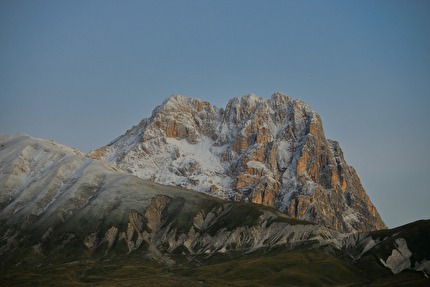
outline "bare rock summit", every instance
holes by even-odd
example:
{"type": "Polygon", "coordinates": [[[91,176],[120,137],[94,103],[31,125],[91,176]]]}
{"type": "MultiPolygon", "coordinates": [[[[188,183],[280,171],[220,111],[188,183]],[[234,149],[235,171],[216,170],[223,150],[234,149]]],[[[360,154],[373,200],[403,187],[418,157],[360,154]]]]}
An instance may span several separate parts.
{"type": "Polygon", "coordinates": [[[267,100],[252,94],[230,100],[224,109],[218,108],[207,102],[178,95],[171,96],[155,109],[150,117],[145,119],[109,144],[89,153],[92,158],[106,160],[139,177],[163,184],[179,186],[204,192],[220,198],[261,204],[276,208],[292,217],[318,223],[344,232],[365,231],[387,228],[367,195],[354,168],[346,163],[339,143],[326,138],[320,116],[305,103],[276,92],[267,100]]]}

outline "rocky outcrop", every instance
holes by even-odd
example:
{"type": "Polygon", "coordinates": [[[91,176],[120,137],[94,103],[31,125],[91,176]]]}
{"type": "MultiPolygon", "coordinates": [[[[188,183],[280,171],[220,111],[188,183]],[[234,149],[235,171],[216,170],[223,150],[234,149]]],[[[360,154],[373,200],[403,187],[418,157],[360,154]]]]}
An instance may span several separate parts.
{"type": "Polygon", "coordinates": [[[391,254],[386,260],[380,259],[383,265],[390,269],[395,275],[405,269],[411,268],[411,264],[410,257],[412,256],[412,252],[408,249],[406,240],[403,238],[399,238],[395,240],[395,249],[393,249],[391,254]]]}
{"type": "Polygon", "coordinates": [[[392,229],[362,233],[356,233],[344,236],[341,245],[348,255],[352,258],[355,265],[371,276],[382,274],[396,274],[408,269],[418,271],[423,273],[425,277],[429,278],[430,272],[430,250],[427,243],[430,239],[430,220],[422,220],[392,229]],[[376,266],[368,263],[376,260],[379,266],[383,266],[385,270],[376,271],[376,266]]]}
{"type": "MultiPolygon", "coordinates": [[[[274,213],[259,211],[253,222],[246,224],[236,220],[236,223],[227,222],[226,219],[232,216],[248,216],[241,213],[235,214],[235,204],[226,203],[215,207],[208,211],[204,209],[198,209],[196,214],[191,214],[192,224],[185,229],[179,228],[174,217],[168,215],[168,209],[174,205],[175,199],[164,195],[160,195],[153,198],[151,203],[142,214],[136,211],[130,211],[127,230],[122,231],[117,240],[119,245],[123,240],[129,248],[128,252],[133,252],[143,245],[148,246],[150,256],[154,256],[154,250],[158,257],[164,253],[164,261],[168,260],[170,254],[180,251],[184,255],[209,254],[219,252],[224,253],[228,251],[250,251],[262,248],[269,248],[279,245],[292,246],[310,241],[316,246],[330,244],[332,239],[337,233],[332,230],[311,224],[290,224],[286,221],[279,221],[274,213]]],[[[85,237],[84,243],[89,249],[94,247],[94,232],[85,237]],[[91,238],[91,244],[87,243],[91,238]]],[[[176,211],[178,216],[183,215],[181,211],[190,212],[182,209],[176,211]]],[[[256,207],[251,207],[246,211],[252,211],[256,207]]]]}
{"type": "Polygon", "coordinates": [[[151,117],[144,120],[108,145],[90,153],[93,158],[108,160],[123,169],[137,176],[163,184],[174,185],[202,191],[221,198],[239,201],[253,202],[273,207],[293,217],[307,220],[335,228],[344,232],[383,229],[385,225],[364,190],[354,169],[345,162],[340,146],[337,142],[326,139],[320,116],[302,101],[293,99],[276,92],[267,101],[254,95],[250,95],[230,100],[225,109],[220,109],[205,102],[176,95],[169,98],[160,106],[155,109],[151,117]]]}

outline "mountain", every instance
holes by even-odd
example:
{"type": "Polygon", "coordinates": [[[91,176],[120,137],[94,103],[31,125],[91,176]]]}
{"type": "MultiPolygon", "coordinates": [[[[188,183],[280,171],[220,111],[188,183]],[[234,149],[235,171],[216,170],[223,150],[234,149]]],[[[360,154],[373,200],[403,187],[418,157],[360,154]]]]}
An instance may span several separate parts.
{"type": "Polygon", "coordinates": [[[176,95],[170,97],[154,110],[151,117],[145,119],[109,144],[90,153],[92,158],[105,160],[132,174],[158,183],[183,187],[200,191],[225,199],[263,204],[274,208],[294,218],[306,220],[334,228],[342,232],[369,231],[386,227],[380,216],[364,190],[354,169],[346,163],[341,149],[338,143],[325,137],[320,116],[305,103],[276,92],[267,101],[254,95],[249,95],[231,99],[225,109],[218,108],[207,102],[176,95]]]}
{"type": "Polygon", "coordinates": [[[262,206],[236,202],[228,202],[194,191],[156,184],[125,173],[105,162],[87,158],[78,151],[47,140],[35,139],[25,135],[0,135],[0,224],[0,254],[5,264],[17,264],[23,261],[38,261],[41,256],[60,261],[69,256],[75,258],[85,258],[94,254],[108,257],[118,254],[125,254],[144,248],[148,257],[167,264],[175,263],[169,256],[176,253],[193,256],[233,250],[249,251],[278,245],[295,244],[311,241],[310,245],[323,245],[333,241],[338,232],[324,227],[290,218],[286,215],[262,206]]]}
{"type": "Polygon", "coordinates": [[[269,207],[250,203],[226,201],[198,192],[176,187],[160,185],[129,174],[103,161],[90,159],[77,150],[50,141],[18,135],[0,135],[0,280],[4,286],[77,286],[81,285],[116,286],[144,285],[153,286],[189,286],[204,285],[211,286],[278,285],[282,284],[327,286],[340,285],[361,286],[365,285],[380,286],[428,286],[430,270],[430,250],[427,244],[430,240],[430,221],[419,221],[396,229],[347,234],[313,223],[294,219],[269,207]]]}

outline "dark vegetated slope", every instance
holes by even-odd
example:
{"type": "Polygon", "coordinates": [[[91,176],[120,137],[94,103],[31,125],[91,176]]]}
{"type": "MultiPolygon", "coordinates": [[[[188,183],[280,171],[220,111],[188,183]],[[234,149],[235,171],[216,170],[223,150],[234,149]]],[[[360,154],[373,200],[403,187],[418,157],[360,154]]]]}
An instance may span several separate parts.
{"type": "Polygon", "coordinates": [[[430,279],[424,277],[421,272],[417,272],[412,270],[405,270],[398,274],[393,275],[393,274],[378,278],[373,279],[369,287],[390,287],[394,286],[399,287],[412,287],[410,286],[419,287],[426,287],[430,286],[430,279]]]}
{"type": "Polygon", "coordinates": [[[206,258],[198,258],[181,266],[169,267],[162,266],[154,262],[146,260],[142,257],[134,255],[111,262],[107,261],[53,265],[30,269],[17,269],[2,276],[2,282],[8,286],[34,286],[34,283],[45,286],[429,286],[429,280],[417,272],[409,271],[370,280],[363,271],[350,263],[330,255],[319,249],[315,250],[302,249],[289,251],[284,248],[277,248],[273,250],[261,250],[255,253],[244,255],[217,255],[206,258]]]}
{"type": "Polygon", "coordinates": [[[109,262],[98,262],[82,264],[53,265],[31,270],[17,270],[8,274],[3,282],[18,286],[31,286],[36,282],[45,286],[82,286],[89,284],[100,286],[128,286],[132,285],[157,286],[283,286],[331,286],[338,285],[359,286],[366,283],[365,279],[359,277],[355,268],[338,259],[319,250],[308,250],[288,251],[284,249],[263,253],[243,255],[232,258],[225,258],[221,256],[217,258],[201,259],[207,262],[202,265],[196,261],[178,267],[166,268],[150,262],[143,262],[134,256],[126,259],[120,260],[113,264],[109,262]]]}

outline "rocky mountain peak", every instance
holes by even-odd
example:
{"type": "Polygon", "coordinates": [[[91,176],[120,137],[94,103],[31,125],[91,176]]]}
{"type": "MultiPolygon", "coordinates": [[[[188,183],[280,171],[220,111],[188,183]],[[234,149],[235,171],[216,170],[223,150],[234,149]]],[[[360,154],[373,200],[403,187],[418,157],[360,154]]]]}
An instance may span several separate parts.
{"type": "Polygon", "coordinates": [[[143,120],[145,127],[138,130],[145,131],[141,140],[143,142],[156,138],[164,137],[181,139],[185,139],[191,143],[195,143],[203,136],[212,136],[213,132],[212,124],[219,116],[219,112],[218,108],[198,99],[194,99],[179,95],[173,95],[164,101],[162,105],[158,106],[153,112],[151,118],[143,120]]]}
{"type": "Polygon", "coordinates": [[[208,103],[200,100],[180,95],[173,95],[165,99],[161,105],[154,109],[153,116],[159,113],[174,112],[174,113],[180,111],[184,109],[189,111],[193,110],[198,111],[202,109],[203,105],[207,105],[208,103]]]}
{"type": "Polygon", "coordinates": [[[230,100],[224,110],[211,105],[210,103],[177,95],[172,96],[155,109],[151,117],[146,119],[110,144],[91,153],[91,157],[108,160],[127,171],[142,178],[149,179],[162,184],[175,185],[208,193],[214,196],[237,201],[248,201],[273,207],[293,217],[320,223],[346,232],[378,229],[386,227],[364,190],[354,169],[346,163],[338,143],[326,139],[320,116],[305,103],[277,92],[267,100],[252,94],[230,100]]]}

